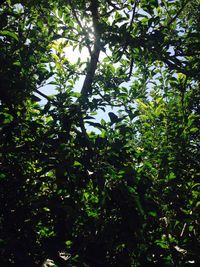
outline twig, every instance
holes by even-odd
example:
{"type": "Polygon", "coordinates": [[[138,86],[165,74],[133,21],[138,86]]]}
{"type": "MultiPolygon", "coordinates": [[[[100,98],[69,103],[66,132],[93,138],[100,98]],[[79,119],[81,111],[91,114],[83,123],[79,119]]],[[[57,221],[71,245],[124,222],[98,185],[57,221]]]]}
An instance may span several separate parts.
{"type": "Polygon", "coordinates": [[[120,60],[124,53],[129,43],[128,40],[129,42],[129,38],[132,28],[135,15],[137,3],[137,0],[136,0],[134,4],[133,11],[129,27],[129,29],[126,40],[125,41],[122,52],[119,59],[120,60]]]}
{"type": "Polygon", "coordinates": [[[102,99],[106,102],[111,106],[116,107],[121,107],[122,104],[114,104],[114,101],[113,103],[110,99],[110,102],[107,98],[106,100],[106,97],[99,92],[98,93],[102,99]]]}
{"type": "Polygon", "coordinates": [[[167,25],[168,26],[161,26],[160,29],[161,30],[165,28],[169,28],[169,27],[178,17],[185,7],[189,2],[191,0],[187,0],[180,9],[174,17],[172,18],[171,19],[167,25]]]}
{"type": "Polygon", "coordinates": [[[83,86],[81,90],[81,99],[85,100],[85,99],[92,90],[92,84],[97,66],[98,61],[100,52],[100,35],[98,27],[99,23],[98,3],[99,2],[95,0],[91,0],[91,4],[90,8],[92,15],[93,25],[94,29],[94,33],[95,37],[94,46],[93,50],[91,54],[91,59],[88,68],[86,76],[84,81],[83,86]]]}
{"type": "Polygon", "coordinates": [[[34,91],[44,98],[48,100],[50,102],[52,102],[56,107],[57,105],[57,103],[52,99],[48,96],[41,92],[37,89],[34,90],[34,91]]]}
{"type": "Polygon", "coordinates": [[[184,223],[180,236],[181,237],[182,237],[185,231],[185,229],[187,225],[188,224],[184,223]]]}
{"type": "Polygon", "coordinates": [[[130,69],[129,72],[128,79],[130,79],[132,74],[133,69],[134,59],[133,54],[131,57],[130,69]]]}

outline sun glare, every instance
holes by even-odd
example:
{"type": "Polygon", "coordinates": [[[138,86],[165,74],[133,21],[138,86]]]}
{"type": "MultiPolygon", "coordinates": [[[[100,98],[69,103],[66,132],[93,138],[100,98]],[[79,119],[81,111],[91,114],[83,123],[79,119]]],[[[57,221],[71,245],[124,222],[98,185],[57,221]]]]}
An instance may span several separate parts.
{"type": "Polygon", "coordinates": [[[90,55],[89,54],[88,49],[84,47],[80,52],[78,48],[78,47],[74,49],[71,47],[67,47],[63,49],[65,50],[64,51],[66,56],[70,63],[75,64],[78,60],[80,57],[81,61],[82,62],[86,62],[89,58],[90,55]]]}

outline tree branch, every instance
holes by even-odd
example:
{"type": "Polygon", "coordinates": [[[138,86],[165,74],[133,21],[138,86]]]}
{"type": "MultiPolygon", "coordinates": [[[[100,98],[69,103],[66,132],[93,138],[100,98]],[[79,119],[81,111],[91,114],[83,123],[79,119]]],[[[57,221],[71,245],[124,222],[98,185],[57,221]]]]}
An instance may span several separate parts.
{"type": "Polygon", "coordinates": [[[94,43],[94,47],[92,53],[91,52],[91,57],[87,72],[84,82],[81,92],[81,96],[83,100],[84,99],[87,98],[88,94],[92,92],[92,84],[97,66],[98,61],[100,52],[100,35],[98,27],[99,25],[99,20],[98,5],[98,1],[94,0],[91,1],[90,11],[91,9],[93,23],[95,39],[94,43]]]}
{"type": "Polygon", "coordinates": [[[37,89],[35,89],[35,92],[39,94],[41,96],[49,101],[51,100],[48,96],[44,94],[37,89]]]}
{"type": "Polygon", "coordinates": [[[34,91],[41,96],[47,100],[52,103],[56,106],[57,106],[57,103],[52,99],[48,96],[44,94],[37,89],[34,90],[34,91]]]}
{"type": "Polygon", "coordinates": [[[171,19],[167,25],[168,26],[161,26],[160,29],[161,30],[165,28],[169,28],[169,27],[178,17],[185,7],[190,1],[191,0],[186,0],[182,7],[180,8],[176,15],[172,18],[171,19]]]}
{"type": "Polygon", "coordinates": [[[129,39],[131,31],[132,31],[133,23],[135,16],[136,9],[137,5],[137,0],[136,0],[134,4],[132,15],[129,27],[128,35],[127,33],[126,38],[124,44],[123,49],[120,56],[118,60],[120,60],[124,53],[127,48],[127,47],[129,43],[129,39]]]}

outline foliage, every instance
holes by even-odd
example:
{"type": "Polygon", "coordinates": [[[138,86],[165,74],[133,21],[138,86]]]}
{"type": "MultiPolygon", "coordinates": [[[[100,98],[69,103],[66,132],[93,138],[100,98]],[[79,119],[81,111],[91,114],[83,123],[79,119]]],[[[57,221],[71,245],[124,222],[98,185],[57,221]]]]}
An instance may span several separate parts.
{"type": "Polygon", "coordinates": [[[0,130],[1,136],[0,153],[1,157],[0,186],[1,213],[0,218],[0,263],[1,267],[18,266],[40,266],[46,259],[50,259],[58,266],[199,266],[200,233],[198,217],[200,205],[199,192],[199,165],[198,161],[199,137],[199,39],[199,0],[152,0],[100,1],[92,0],[44,1],[6,0],[0,6],[0,130]],[[41,92],[44,85],[53,86],[55,94],[51,96],[41,92]],[[75,63],[71,62],[69,54],[74,51],[78,55],[75,63]],[[98,121],[98,117],[101,112],[109,115],[109,119],[98,121]],[[77,85],[83,77],[84,81],[77,93],[77,85]],[[85,48],[89,52],[87,57],[81,56],[85,48]]]}

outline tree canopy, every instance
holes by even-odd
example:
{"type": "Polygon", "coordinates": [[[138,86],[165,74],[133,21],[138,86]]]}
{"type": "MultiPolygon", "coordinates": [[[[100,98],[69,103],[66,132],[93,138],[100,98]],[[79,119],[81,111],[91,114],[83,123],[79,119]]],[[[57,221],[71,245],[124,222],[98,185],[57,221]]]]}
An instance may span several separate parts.
{"type": "Polygon", "coordinates": [[[3,0],[0,5],[0,173],[0,266],[45,266],[44,262],[49,258],[53,266],[89,267],[112,266],[138,267],[155,266],[200,266],[200,235],[199,221],[200,203],[200,188],[198,155],[199,147],[199,127],[200,19],[200,0],[37,0],[3,0]],[[52,94],[43,92],[47,85],[51,90],[52,94]]]}

